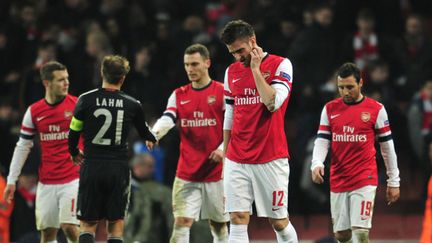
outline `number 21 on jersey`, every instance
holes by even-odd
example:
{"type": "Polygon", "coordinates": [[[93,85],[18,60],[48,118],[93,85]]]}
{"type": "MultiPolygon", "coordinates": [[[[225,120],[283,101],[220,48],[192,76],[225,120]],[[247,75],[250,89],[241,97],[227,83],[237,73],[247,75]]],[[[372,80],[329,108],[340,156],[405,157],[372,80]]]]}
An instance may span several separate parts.
{"type": "MultiPolygon", "coordinates": [[[[111,145],[112,143],[112,139],[108,138],[104,138],[105,133],[106,133],[111,126],[113,122],[112,116],[111,112],[107,109],[103,108],[98,108],[100,109],[95,110],[93,114],[96,117],[103,116],[105,119],[104,123],[95,136],[92,141],[93,144],[104,145],[111,145]]],[[[123,124],[124,110],[117,110],[116,120],[114,124],[115,128],[115,132],[114,145],[119,145],[121,144],[121,140],[122,130],[123,124]]]]}

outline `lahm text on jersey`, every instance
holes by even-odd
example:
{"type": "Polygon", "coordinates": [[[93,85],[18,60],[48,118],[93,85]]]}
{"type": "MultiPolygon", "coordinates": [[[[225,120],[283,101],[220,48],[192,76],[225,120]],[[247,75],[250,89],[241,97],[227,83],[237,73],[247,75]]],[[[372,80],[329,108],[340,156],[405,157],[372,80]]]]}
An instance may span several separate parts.
{"type": "Polygon", "coordinates": [[[181,127],[197,127],[216,126],[217,124],[217,122],[215,118],[204,118],[204,112],[196,111],[193,112],[194,119],[181,119],[181,127]]]}
{"type": "Polygon", "coordinates": [[[96,98],[96,106],[111,107],[117,107],[122,108],[123,106],[123,99],[105,98],[96,98]]]}
{"type": "Polygon", "coordinates": [[[343,134],[339,134],[335,133],[332,134],[332,141],[335,142],[366,142],[367,140],[367,136],[364,134],[354,134],[355,127],[345,126],[343,126],[343,134]]]}

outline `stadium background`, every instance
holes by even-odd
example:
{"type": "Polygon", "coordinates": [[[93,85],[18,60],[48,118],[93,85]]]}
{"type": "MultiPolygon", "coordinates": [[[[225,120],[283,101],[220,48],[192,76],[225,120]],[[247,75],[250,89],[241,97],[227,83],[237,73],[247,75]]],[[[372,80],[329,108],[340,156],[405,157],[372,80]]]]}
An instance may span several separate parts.
{"type": "MultiPolygon", "coordinates": [[[[426,194],[426,182],[430,175],[430,164],[422,147],[423,135],[429,130],[421,118],[431,115],[427,111],[412,113],[420,102],[426,102],[431,91],[421,88],[432,80],[432,46],[430,40],[432,29],[432,2],[427,0],[323,1],[301,0],[122,0],[34,0],[30,1],[2,0],[0,6],[0,165],[7,174],[23,113],[28,105],[43,97],[44,90],[38,72],[39,66],[50,60],[57,60],[68,66],[70,77],[70,93],[77,96],[100,85],[99,62],[104,55],[113,53],[126,56],[131,62],[131,72],[126,79],[124,91],[139,99],[145,108],[150,124],[163,112],[168,97],[174,88],[188,83],[182,64],[184,48],[193,43],[203,43],[210,49],[212,60],[210,72],[213,79],[222,81],[225,69],[233,59],[218,38],[218,32],[229,20],[242,18],[255,26],[258,43],[266,51],[291,58],[294,69],[294,87],[286,117],[286,130],[292,156],[289,201],[290,215],[301,239],[315,240],[331,234],[331,223],[329,217],[328,184],[321,188],[311,184],[309,166],[313,138],[319,121],[319,114],[324,103],[336,95],[336,88],[333,76],[335,70],[342,62],[353,61],[362,66],[366,94],[379,100],[387,106],[393,132],[402,180],[400,201],[390,207],[385,206],[385,175],[382,162],[377,155],[380,171],[380,182],[375,206],[372,239],[415,240],[419,238],[426,194]],[[373,32],[377,37],[377,41],[362,42],[361,47],[353,45],[359,26],[357,21],[358,15],[366,24],[374,23],[373,32]]],[[[39,153],[37,143],[23,170],[23,179],[19,186],[23,188],[23,204],[16,206],[11,219],[11,236],[14,241],[34,230],[34,186],[39,160],[39,153]]],[[[178,133],[174,130],[161,142],[159,150],[152,155],[156,161],[154,179],[170,188],[174,177],[178,153],[178,133]]],[[[251,239],[271,239],[275,236],[265,221],[256,219],[250,226],[251,239]]],[[[130,153],[146,153],[137,143],[130,153]]],[[[132,136],[131,145],[137,141],[137,136],[132,136]]],[[[204,239],[198,234],[194,239],[204,239]]],[[[102,229],[99,238],[103,236],[102,229]]]]}

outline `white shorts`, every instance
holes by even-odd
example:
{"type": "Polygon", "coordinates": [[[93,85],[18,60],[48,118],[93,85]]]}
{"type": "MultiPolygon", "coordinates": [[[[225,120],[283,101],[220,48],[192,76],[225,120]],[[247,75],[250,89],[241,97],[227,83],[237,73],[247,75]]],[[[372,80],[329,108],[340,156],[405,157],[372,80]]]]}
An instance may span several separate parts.
{"type": "Polygon", "coordinates": [[[174,217],[183,217],[192,218],[196,220],[203,219],[210,219],[216,222],[229,222],[229,215],[224,210],[224,197],[222,180],[215,182],[191,182],[175,177],[173,188],[173,211],[174,217]]]}
{"type": "Polygon", "coordinates": [[[357,227],[366,228],[370,229],[372,225],[372,218],[373,214],[374,202],[376,191],[377,186],[368,185],[353,191],[338,193],[330,192],[331,206],[331,211],[333,226],[333,231],[336,232],[345,230],[350,229],[353,227],[357,227]]]}
{"type": "Polygon", "coordinates": [[[252,203],[255,201],[258,216],[279,219],[287,218],[288,214],[288,188],[290,168],[287,158],[282,158],[263,164],[247,164],[237,163],[225,158],[224,167],[224,187],[226,198],[226,212],[250,212],[252,215],[252,203]]]}
{"type": "Polygon", "coordinates": [[[79,179],[63,184],[43,184],[39,182],[38,184],[36,196],[36,207],[35,211],[36,215],[36,225],[38,230],[42,230],[48,228],[60,228],[61,223],[74,224],[79,225],[79,221],[76,217],[77,200],[79,179]]]}

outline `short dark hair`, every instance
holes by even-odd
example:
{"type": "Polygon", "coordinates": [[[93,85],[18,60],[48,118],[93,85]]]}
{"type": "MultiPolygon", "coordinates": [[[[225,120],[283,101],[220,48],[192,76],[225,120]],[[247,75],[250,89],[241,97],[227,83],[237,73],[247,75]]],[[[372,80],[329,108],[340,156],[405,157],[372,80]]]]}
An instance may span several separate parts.
{"type": "Polygon", "coordinates": [[[227,45],[229,45],[239,39],[252,37],[255,36],[255,32],[252,26],[248,23],[242,20],[233,20],[235,21],[230,21],[224,28],[221,33],[220,37],[223,42],[227,45]]]}
{"type": "Polygon", "coordinates": [[[361,79],[361,73],[359,68],[354,63],[348,62],[349,63],[345,63],[341,66],[340,67],[337,72],[337,76],[341,78],[346,78],[352,76],[355,78],[357,83],[359,83],[361,79]]]}
{"type": "Polygon", "coordinates": [[[205,46],[201,44],[193,44],[186,48],[184,53],[186,56],[186,54],[190,55],[191,54],[198,53],[205,59],[210,59],[210,55],[209,51],[206,46],[205,46]]]}
{"type": "Polygon", "coordinates": [[[101,68],[101,72],[103,77],[108,83],[113,84],[118,84],[122,77],[124,77],[130,70],[129,61],[124,57],[117,55],[109,55],[104,57],[102,63],[101,68]]]}
{"type": "Polygon", "coordinates": [[[50,61],[43,65],[40,70],[40,76],[42,80],[47,80],[52,81],[54,77],[53,72],[56,71],[60,71],[67,70],[66,66],[56,61],[50,61]]]}

